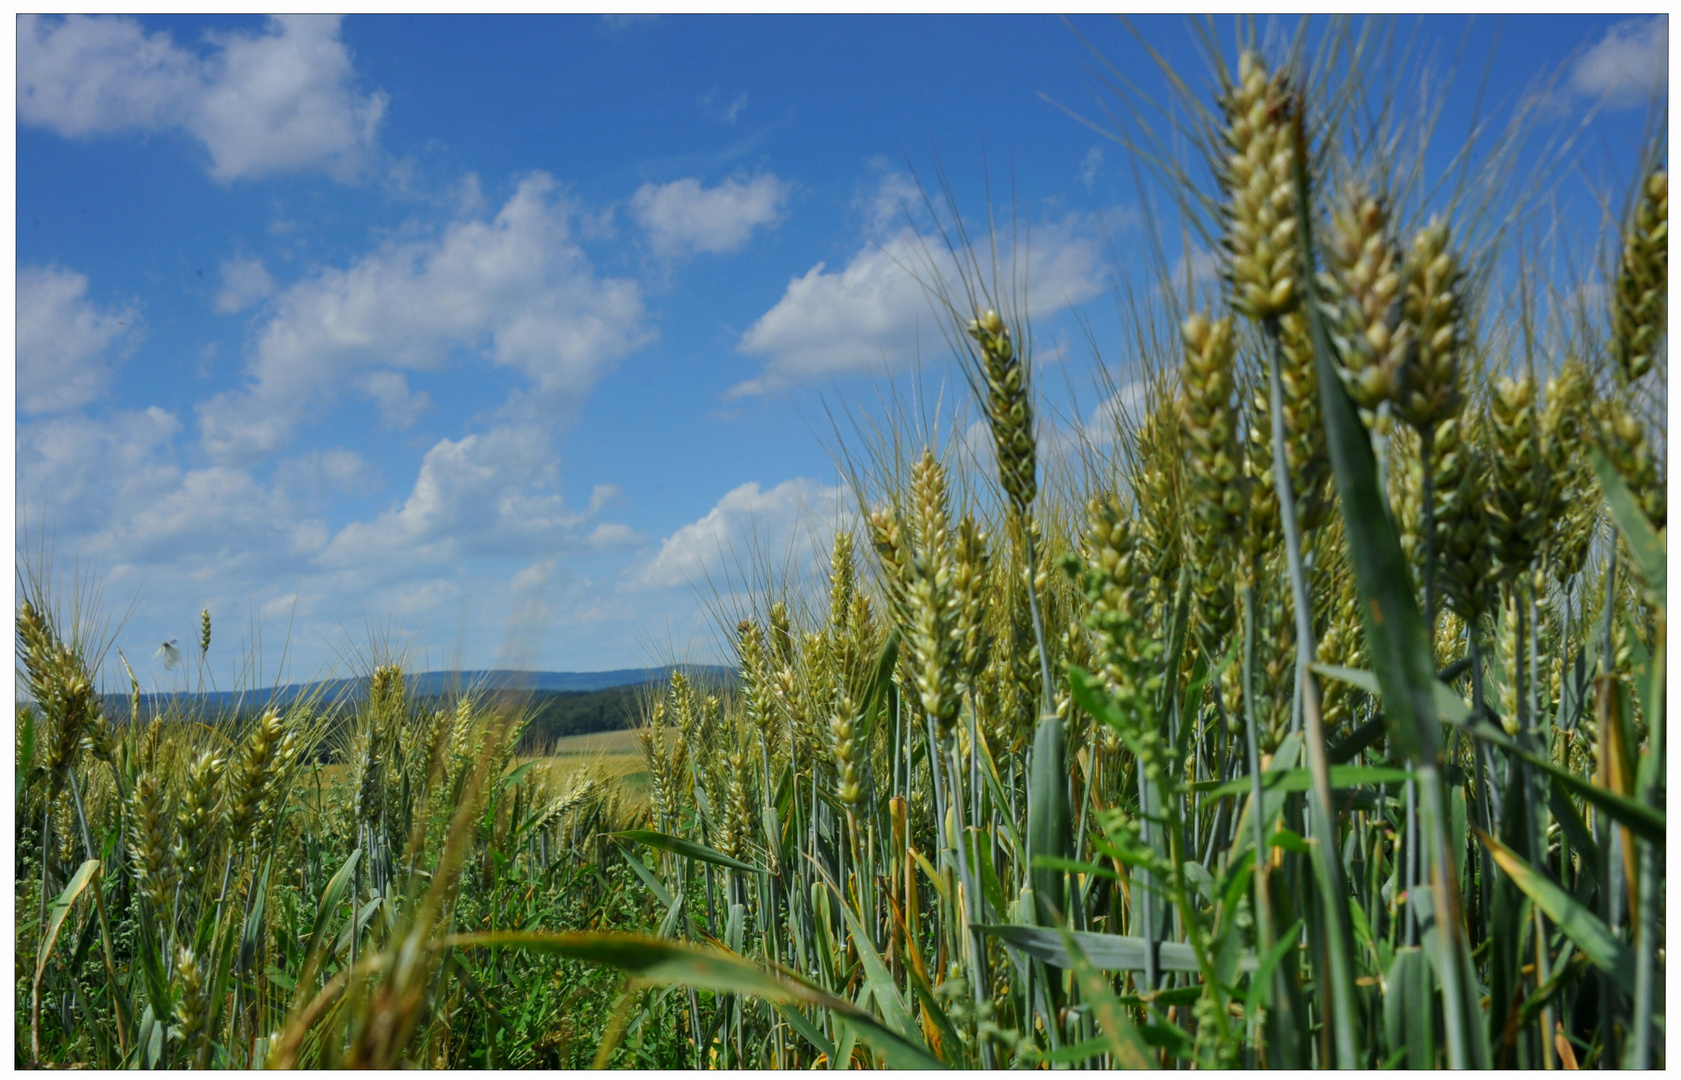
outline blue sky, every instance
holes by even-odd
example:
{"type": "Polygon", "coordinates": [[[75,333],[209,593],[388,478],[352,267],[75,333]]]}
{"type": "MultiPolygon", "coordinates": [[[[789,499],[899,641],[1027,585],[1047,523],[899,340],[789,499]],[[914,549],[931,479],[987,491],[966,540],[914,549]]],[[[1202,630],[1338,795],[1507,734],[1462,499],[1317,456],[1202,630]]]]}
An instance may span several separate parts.
{"type": "MultiPolygon", "coordinates": [[[[172,683],[153,651],[163,639],[193,640],[201,606],[216,617],[215,677],[229,684],[260,633],[264,678],[272,678],[289,633],[291,674],[312,675],[350,657],[372,637],[406,646],[416,667],[504,664],[583,671],[708,651],[704,582],[728,571],[731,549],[782,552],[843,508],[824,403],[871,411],[887,383],[952,396],[962,385],[925,297],[899,264],[925,233],[898,210],[943,164],[963,215],[982,220],[989,172],[994,205],[1031,227],[1032,308],[1054,422],[1076,425],[1100,412],[1104,392],[1077,316],[1086,320],[1111,363],[1110,386],[1128,385],[1112,258],[1141,251],[1140,211],[1125,151],[1046,102],[1046,96],[1101,121],[1107,97],[1081,35],[1149,96],[1166,93],[1142,47],[1114,20],[1035,18],[117,18],[18,20],[16,505],[20,540],[46,530],[61,570],[78,560],[103,577],[108,607],[131,611],[116,640],[147,682],[172,683]]],[[[1667,19],[1575,17],[1404,23],[1439,69],[1465,55],[1439,140],[1464,130],[1484,60],[1496,112],[1553,74],[1543,129],[1582,130],[1581,206],[1632,168],[1654,63],[1667,72],[1667,19]]],[[[1143,21],[1143,36],[1189,73],[1204,71],[1184,19],[1143,21]]]]}

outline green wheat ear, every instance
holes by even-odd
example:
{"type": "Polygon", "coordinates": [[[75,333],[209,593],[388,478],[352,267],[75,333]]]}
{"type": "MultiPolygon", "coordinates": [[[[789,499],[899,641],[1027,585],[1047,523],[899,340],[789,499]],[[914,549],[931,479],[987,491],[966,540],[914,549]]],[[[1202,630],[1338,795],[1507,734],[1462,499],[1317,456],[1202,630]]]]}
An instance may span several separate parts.
{"type": "Polygon", "coordinates": [[[1086,625],[1098,635],[1101,669],[1125,716],[1136,717],[1150,704],[1162,680],[1156,661],[1162,647],[1145,625],[1145,612],[1149,603],[1149,577],[1136,520],[1122,506],[1115,493],[1103,493],[1088,501],[1080,555],[1064,558],[1064,569],[1077,578],[1087,603],[1086,625]]]}
{"type": "Polygon", "coordinates": [[[959,610],[957,632],[961,642],[960,662],[965,682],[972,686],[986,665],[990,648],[986,624],[989,607],[987,586],[990,564],[987,536],[970,513],[960,519],[955,540],[953,586],[959,610]]]}
{"type": "Polygon", "coordinates": [[[1561,586],[1570,581],[1583,569],[1598,517],[1597,482],[1587,455],[1596,400],[1592,377],[1585,365],[1572,356],[1548,382],[1541,422],[1545,468],[1549,479],[1546,514],[1548,531],[1545,546],[1547,564],[1561,586]]]}
{"type": "Polygon", "coordinates": [[[1241,455],[1236,439],[1239,420],[1234,402],[1236,349],[1231,315],[1213,321],[1204,314],[1192,314],[1181,325],[1184,352],[1180,422],[1192,467],[1186,477],[1188,552],[1203,639],[1215,649],[1233,627],[1235,539],[1242,526],[1245,509],[1241,455]]]}
{"type": "Polygon", "coordinates": [[[1409,362],[1403,365],[1396,391],[1396,407],[1401,418],[1420,432],[1432,429],[1459,413],[1464,401],[1461,385],[1462,355],[1465,348],[1464,273],[1452,247],[1447,223],[1434,220],[1416,235],[1405,265],[1406,284],[1403,311],[1415,350],[1409,362]]]}
{"type": "Polygon", "coordinates": [[[178,1026],[184,1062],[194,1060],[208,1037],[209,1010],[202,971],[193,950],[184,945],[178,949],[174,974],[175,1007],[174,1017],[178,1026]]]}
{"type": "Polygon", "coordinates": [[[130,852],[136,889],[152,905],[154,918],[164,917],[173,881],[169,839],[168,794],[157,775],[149,769],[138,776],[132,796],[129,829],[130,852]]]}
{"type": "Polygon", "coordinates": [[[1492,541],[1502,578],[1509,578],[1530,568],[1542,537],[1543,483],[1540,467],[1540,442],[1534,378],[1527,373],[1518,378],[1500,377],[1496,382],[1490,404],[1489,415],[1492,450],[1492,481],[1487,503],[1492,541]]]}
{"type": "Polygon", "coordinates": [[[1435,539],[1437,585],[1450,609],[1473,625],[1487,609],[1494,572],[1493,550],[1489,542],[1489,518],[1485,511],[1488,467],[1484,433],[1487,425],[1471,426],[1469,414],[1462,414],[1444,423],[1436,432],[1433,462],[1436,478],[1435,539]]]}
{"type": "Polygon", "coordinates": [[[1234,308],[1257,322],[1275,318],[1295,308],[1299,300],[1300,236],[1294,175],[1295,137],[1291,127],[1298,103],[1283,73],[1271,75],[1258,53],[1248,49],[1240,56],[1238,84],[1222,102],[1227,122],[1223,135],[1229,151],[1220,180],[1227,196],[1224,206],[1226,267],[1234,308]]]}
{"type": "Polygon", "coordinates": [[[1399,398],[1401,380],[1414,346],[1414,320],[1404,319],[1403,297],[1406,285],[1401,256],[1390,231],[1387,209],[1382,198],[1351,187],[1333,213],[1327,243],[1328,269],[1319,276],[1342,379],[1368,427],[1381,423],[1382,406],[1399,398]]]}
{"type": "Polygon", "coordinates": [[[1137,436],[1131,479],[1135,502],[1140,522],[1144,569],[1158,601],[1169,597],[1182,562],[1184,510],[1181,487],[1184,472],[1180,425],[1174,400],[1164,393],[1157,408],[1145,416],[1137,436]]]}
{"type": "Polygon", "coordinates": [[[1018,355],[1009,330],[997,312],[990,309],[968,324],[967,331],[980,347],[987,391],[988,422],[993,436],[1000,480],[1013,509],[1020,515],[1032,504],[1037,494],[1036,450],[1028,371],[1023,357],[1018,355]]]}
{"type": "Polygon", "coordinates": [[[180,801],[176,817],[174,856],[176,871],[182,877],[190,879],[203,872],[212,839],[217,786],[224,764],[223,760],[210,751],[203,751],[187,769],[186,789],[180,801]]]}
{"type": "Polygon", "coordinates": [[[1637,382],[1661,357],[1661,346],[1666,328],[1667,278],[1667,169],[1654,171],[1643,184],[1641,195],[1624,236],[1616,290],[1611,311],[1613,357],[1616,361],[1619,380],[1624,386],[1637,382]]]}
{"type": "Polygon", "coordinates": [[[279,763],[279,751],[286,732],[285,722],[276,710],[270,709],[257,722],[235,767],[226,812],[228,834],[236,843],[246,836],[255,821],[258,808],[264,801],[279,763]]]}
{"type": "Polygon", "coordinates": [[[1645,428],[1624,397],[1611,397],[1600,403],[1596,420],[1598,443],[1611,463],[1640,504],[1641,509],[1656,530],[1665,528],[1667,517],[1667,498],[1656,458],[1645,428]]]}
{"type": "Polygon", "coordinates": [[[910,618],[906,641],[916,670],[915,684],[925,710],[935,722],[942,737],[949,737],[961,706],[963,689],[960,672],[963,641],[959,624],[962,600],[953,588],[954,559],[947,504],[946,469],[926,450],[912,471],[912,542],[905,600],[910,618]]]}

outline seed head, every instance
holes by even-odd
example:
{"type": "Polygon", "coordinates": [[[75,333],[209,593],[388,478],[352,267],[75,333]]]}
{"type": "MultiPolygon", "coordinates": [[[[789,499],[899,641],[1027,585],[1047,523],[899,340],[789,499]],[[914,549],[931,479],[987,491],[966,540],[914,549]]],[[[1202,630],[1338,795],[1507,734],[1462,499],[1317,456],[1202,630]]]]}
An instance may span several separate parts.
{"type": "Polygon", "coordinates": [[[1234,545],[1245,511],[1241,454],[1236,437],[1239,422],[1233,395],[1235,390],[1233,325],[1230,315],[1215,321],[1200,313],[1187,317],[1181,328],[1185,348],[1179,401],[1181,430],[1191,460],[1185,483],[1187,546],[1198,603],[1197,615],[1206,643],[1215,648],[1231,628],[1233,616],[1234,545]]]}
{"type": "Polygon", "coordinates": [[[157,753],[161,740],[162,730],[162,718],[160,714],[154,713],[147,726],[140,757],[142,767],[149,769],[156,767],[157,753]]]}
{"type": "Polygon", "coordinates": [[[912,547],[904,593],[910,619],[907,639],[914,668],[916,686],[927,714],[933,718],[942,736],[947,736],[959,713],[963,691],[961,662],[963,641],[960,631],[961,600],[953,586],[954,564],[947,506],[945,470],[928,450],[913,467],[911,492],[913,511],[910,527],[912,547]]]}
{"type": "Polygon", "coordinates": [[[1620,383],[1627,385],[1637,381],[1663,356],[1661,347],[1666,328],[1667,276],[1667,171],[1659,169],[1647,179],[1625,235],[1611,317],[1611,344],[1620,383]]]}
{"type": "Polygon", "coordinates": [[[1491,537],[1503,579],[1523,572],[1532,564],[1543,536],[1544,478],[1541,471],[1539,430],[1534,378],[1527,373],[1518,379],[1502,376],[1496,380],[1489,411],[1492,458],[1492,483],[1487,502],[1491,537]]]}
{"type": "Polygon", "coordinates": [[[359,747],[356,756],[356,795],[352,810],[355,824],[361,827],[378,821],[383,804],[384,787],[382,773],[385,749],[381,730],[370,721],[365,726],[359,738],[359,747]]]}
{"type": "Polygon", "coordinates": [[[730,855],[740,859],[749,854],[753,841],[753,799],[750,785],[752,774],[746,763],[746,756],[739,747],[730,756],[730,784],[725,814],[728,819],[728,827],[724,830],[730,842],[730,855]]]}
{"type": "Polygon", "coordinates": [[[1022,513],[1034,501],[1037,491],[1036,452],[1028,371],[1024,358],[1017,354],[1008,329],[996,311],[990,309],[968,324],[968,334],[979,344],[987,393],[988,422],[993,436],[1000,481],[1015,513],[1022,513]]]}
{"type": "Polygon", "coordinates": [[[1113,493],[1103,493],[1088,502],[1080,555],[1065,558],[1064,567],[1081,586],[1088,606],[1084,623],[1098,635],[1098,656],[1105,677],[1128,719],[1136,719],[1160,686],[1159,666],[1154,661],[1162,648],[1143,621],[1149,601],[1149,578],[1138,526],[1113,493]]]}
{"type": "Polygon", "coordinates": [[[830,743],[836,769],[837,784],[836,795],[845,805],[856,805],[862,800],[862,760],[865,750],[860,737],[862,733],[854,715],[854,704],[849,696],[843,693],[837,696],[829,718],[830,743]]]}
{"type": "Polygon", "coordinates": [[[831,558],[830,591],[830,633],[836,637],[844,636],[850,602],[855,586],[855,574],[853,556],[853,535],[843,530],[835,534],[831,558]]]}
{"type": "Polygon", "coordinates": [[[1406,263],[1405,317],[1415,348],[1410,360],[1401,366],[1396,401],[1398,413],[1404,421],[1421,431],[1431,429],[1459,412],[1463,405],[1460,376],[1464,346],[1463,274],[1457,257],[1450,247],[1450,235],[1446,223],[1434,220],[1416,235],[1406,263]]]}
{"type": "Polygon", "coordinates": [[[742,687],[742,698],[750,723],[767,738],[772,728],[775,714],[775,706],[763,649],[762,634],[757,625],[743,618],[737,624],[737,646],[742,687]]]}
{"type": "Polygon", "coordinates": [[[960,659],[966,683],[972,685],[986,665],[991,642],[987,634],[989,555],[987,547],[988,535],[980,529],[972,515],[966,513],[959,523],[955,542],[953,588],[959,607],[958,631],[961,641],[960,659]]]}
{"type": "Polygon", "coordinates": [[[1482,429],[1468,427],[1469,417],[1464,413],[1443,423],[1436,433],[1432,466],[1435,476],[1435,526],[1436,584],[1449,609],[1473,624],[1487,610],[1495,571],[1490,536],[1490,518],[1485,511],[1488,483],[1487,453],[1482,429]]]}
{"type": "Polygon", "coordinates": [[[201,624],[199,641],[201,654],[201,659],[206,656],[211,642],[212,632],[212,624],[210,612],[207,607],[201,610],[201,624]]]}
{"type": "Polygon", "coordinates": [[[794,640],[785,601],[777,600],[771,606],[768,615],[769,639],[768,643],[773,657],[778,666],[790,666],[794,660],[794,640]]]}
{"type": "Polygon", "coordinates": [[[1547,396],[1541,419],[1545,471],[1548,478],[1546,517],[1547,522],[1546,559],[1560,585],[1571,580],[1582,570],[1598,517],[1597,481],[1587,454],[1596,399],[1591,375],[1581,362],[1571,357],[1547,383],[1547,396]]]}
{"type": "MultiPolygon", "coordinates": [[[[1343,541],[1338,537],[1330,547],[1336,554],[1331,557],[1327,575],[1327,590],[1331,597],[1328,623],[1316,649],[1320,663],[1365,670],[1364,628],[1361,623],[1360,602],[1354,576],[1345,554],[1343,541]]],[[[1350,685],[1339,680],[1325,680],[1323,684],[1323,716],[1327,732],[1342,730],[1352,718],[1358,694],[1350,685]]],[[[1341,533],[1341,520],[1339,516],[1332,527],[1336,532],[1341,533]]]]}
{"type": "Polygon", "coordinates": [[[1333,214],[1328,247],[1328,269],[1320,275],[1329,322],[1340,360],[1339,373],[1368,425],[1375,423],[1381,406],[1399,396],[1401,378],[1414,344],[1413,321],[1403,318],[1404,279],[1401,258],[1389,229],[1386,207],[1378,197],[1351,187],[1333,214]]]}
{"type": "Polygon", "coordinates": [[[244,839],[254,822],[257,810],[264,801],[276,770],[278,750],[286,733],[286,724],[277,710],[270,709],[258,720],[249,737],[235,769],[226,813],[229,837],[244,839]]]}
{"type": "Polygon", "coordinates": [[[729,820],[727,831],[733,850],[729,853],[738,858],[748,855],[753,841],[755,817],[752,812],[753,802],[751,784],[752,772],[748,765],[744,751],[738,746],[729,756],[730,773],[727,786],[726,816],[729,820]]]}
{"type": "Polygon", "coordinates": [[[875,616],[870,598],[862,592],[854,591],[848,614],[848,631],[854,641],[858,643],[872,642],[876,640],[875,616]]]}
{"type": "Polygon", "coordinates": [[[1019,749],[1032,735],[1038,714],[1041,689],[1037,643],[1032,621],[1028,581],[1020,566],[1010,559],[995,560],[993,591],[1002,598],[1001,610],[1003,626],[991,671],[997,680],[1001,712],[989,730],[989,737],[995,747],[1019,749]]]}
{"type": "Polygon", "coordinates": [[[646,724],[638,730],[638,739],[649,770],[651,802],[654,811],[656,828],[664,829],[672,819],[675,808],[674,804],[676,774],[666,740],[667,716],[664,702],[656,701],[646,724]]]}
{"type": "Polygon", "coordinates": [[[166,792],[153,771],[147,770],[137,778],[130,800],[129,842],[131,866],[138,892],[152,904],[154,912],[160,914],[165,911],[173,881],[168,831],[170,826],[166,792]]]}
{"type": "Polygon", "coordinates": [[[423,727],[424,737],[418,740],[415,749],[416,772],[425,791],[430,791],[432,787],[445,772],[448,765],[448,750],[453,734],[453,714],[445,709],[431,710],[426,716],[423,727]]]}
{"type": "Polygon", "coordinates": [[[226,762],[208,750],[199,755],[188,769],[187,782],[177,813],[174,864],[177,878],[189,882],[197,882],[206,871],[214,836],[218,796],[217,786],[226,762]]]}
{"type": "Polygon", "coordinates": [[[1239,59],[1239,82],[1222,101],[1226,122],[1224,137],[1229,152],[1221,167],[1225,225],[1226,273],[1234,308],[1256,321],[1274,318],[1294,308],[1298,301],[1298,279],[1302,266],[1294,171],[1299,138],[1299,100],[1282,73],[1270,76],[1260,55],[1247,49],[1239,59]]]}
{"type": "Polygon", "coordinates": [[[185,1061],[194,1061],[207,1035],[208,1006],[203,978],[196,957],[191,949],[183,945],[178,948],[175,969],[175,1017],[182,1046],[182,1056],[185,1061]]]}
{"type": "Polygon", "coordinates": [[[98,760],[114,766],[116,760],[117,742],[109,720],[101,710],[92,717],[87,726],[87,732],[83,740],[83,747],[98,760]]]}
{"type": "Polygon", "coordinates": [[[1255,674],[1255,698],[1251,710],[1257,726],[1257,741],[1262,750],[1269,753],[1277,749],[1290,724],[1295,673],[1295,626],[1292,610],[1283,589],[1267,586],[1287,580],[1283,554],[1281,550],[1270,553],[1261,570],[1257,591],[1257,662],[1255,674]]]}
{"type": "Polygon", "coordinates": [[[450,727],[449,753],[452,764],[459,767],[476,758],[481,732],[470,697],[462,696],[456,702],[450,727]]]}
{"type": "Polygon", "coordinates": [[[371,720],[389,740],[396,736],[398,726],[407,715],[406,689],[402,669],[396,665],[383,665],[376,668],[369,680],[368,693],[368,709],[371,720]]]}
{"type": "Polygon", "coordinates": [[[64,785],[78,755],[94,733],[106,725],[92,677],[76,647],[62,642],[49,615],[26,598],[20,607],[15,623],[30,694],[39,708],[47,730],[49,786],[55,792],[64,785]]]}
{"type": "Polygon", "coordinates": [[[1166,597],[1173,589],[1183,554],[1183,501],[1181,491],[1184,458],[1177,404],[1164,396],[1160,405],[1144,417],[1140,426],[1132,469],[1132,486],[1141,528],[1143,567],[1159,597],[1166,597]]]}
{"type": "Polygon", "coordinates": [[[1501,723],[1507,734],[1515,736],[1520,730],[1518,683],[1526,666],[1525,658],[1519,648],[1518,629],[1520,614],[1519,591],[1515,582],[1506,582],[1500,587],[1499,608],[1495,637],[1496,653],[1504,678],[1498,687],[1497,702],[1501,723]]]}
{"type": "Polygon", "coordinates": [[[564,794],[554,799],[536,818],[531,828],[531,832],[541,832],[554,826],[567,814],[579,808],[600,790],[600,782],[595,776],[589,775],[575,781],[573,787],[564,794]]]}
{"type": "Polygon", "coordinates": [[[1611,397],[1600,404],[1597,420],[1599,444],[1609,461],[1621,477],[1655,529],[1665,529],[1667,505],[1665,486],[1659,473],[1657,461],[1643,425],[1623,397],[1611,397]]]}
{"type": "Polygon", "coordinates": [[[45,706],[44,699],[48,693],[47,688],[54,672],[58,649],[56,638],[41,611],[27,598],[20,606],[16,621],[20,655],[24,662],[31,694],[39,705],[45,706]]]}
{"type": "Polygon", "coordinates": [[[1408,427],[1394,432],[1385,444],[1388,460],[1386,472],[1391,510],[1395,518],[1402,550],[1418,579],[1422,578],[1424,545],[1422,531],[1423,504],[1422,495],[1423,466],[1419,450],[1420,442],[1417,433],[1408,427]]]}

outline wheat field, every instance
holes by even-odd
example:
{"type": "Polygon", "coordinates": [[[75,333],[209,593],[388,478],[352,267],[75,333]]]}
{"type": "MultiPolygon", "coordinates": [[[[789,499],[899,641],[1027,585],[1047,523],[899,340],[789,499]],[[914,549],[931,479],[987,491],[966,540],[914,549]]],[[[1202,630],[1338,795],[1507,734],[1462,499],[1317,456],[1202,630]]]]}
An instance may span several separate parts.
{"type": "MultiPolygon", "coordinates": [[[[1176,133],[1129,149],[1216,243],[1219,273],[1201,285],[1162,275],[1139,312],[1144,399],[1107,445],[1052,458],[1020,281],[957,241],[956,275],[926,281],[985,428],[986,452],[885,416],[849,461],[855,512],[837,524],[817,581],[748,588],[723,622],[740,685],[707,691],[679,674],[646,694],[638,729],[562,740],[538,758],[519,755],[520,703],[470,695],[439,709],[407,700],[400,667],[378,666],[354,710],[305,701],[240,723],[170,713],[118,723],[96,690],[101,644],[44,572],[20,572],[15,1001],[18,1064],[103,1067],[1222,1068],[1656,1068],[1665,1066],[1667,141],[1659,130],[1601,243],[1609,286],[1597,303],[1538,305],[1540,262],[1514,257],[1473,194],[1426,206],[1395,113],[1358,118],[1359,49],[1310,55],[1301,46],[1211,52],[1208,90],[1184,89],[1176,133]]],[[[1500,155],[1478,166],[1491,187],[1505,183],[1500,155]]]]}

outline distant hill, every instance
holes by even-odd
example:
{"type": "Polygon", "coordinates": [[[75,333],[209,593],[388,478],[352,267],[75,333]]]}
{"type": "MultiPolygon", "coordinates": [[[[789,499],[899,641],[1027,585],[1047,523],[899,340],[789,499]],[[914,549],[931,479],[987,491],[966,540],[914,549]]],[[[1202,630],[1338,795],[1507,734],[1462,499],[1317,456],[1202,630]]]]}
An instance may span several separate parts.
{"type": "Polygon", "coordinates": [[[544,752],[557,740],[568,737],[618,730],[636,725],[638,718],[638,696],[646,691],[648,684],[644,683],[584,691],[534,691],[526,705],[531,715],[520,746],[521,753],[544,752]]]}
{"type": "MultiPolygon", "coordinates": [[[[463,690],[530,692],[535,698],[576,695],[666,682],[679,667],[699,684],[732,684],[737,677],[734,669],[716,665],[669,665],[660,667],[588,672],[498,670],[433,671],[408,675],[405,680],[410,698],[449,696],[463,690]]],[[[185,692],[142,695],[142,715],[171,707],[255,710],[313,699],[327,706],[356,702],[366,695],[366,678],[325,680],[240,691],[185,692]]],[[[131,699],[125,694],[107,694],[106,709],[114,717],[127,716],[131,699]]],[[[572,728],[582,710],[561,707],[569,722],[556,724],[556,728],[572,728]]],[[[554,735],[585,733],[580,730],[555,730],[554,735]]]]}

